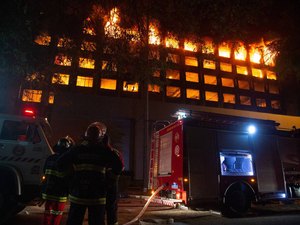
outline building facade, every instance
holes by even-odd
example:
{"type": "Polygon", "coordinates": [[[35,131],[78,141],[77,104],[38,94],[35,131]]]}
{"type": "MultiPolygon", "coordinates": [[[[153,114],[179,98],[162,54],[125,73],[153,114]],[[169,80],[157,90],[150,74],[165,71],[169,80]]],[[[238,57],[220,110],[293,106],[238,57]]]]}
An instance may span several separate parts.
{"type": "MultiPolygon", "coordinates": [[[[22,86],[20,104],[24,106],[34,106],[43,114],[49,117],[56,138],[69,134],[76,139],[80,138],[88,124],[97,120],[105,122],[115,144],[123,153],[126,170],[131,171],[135,179],[141,179],[146,176],[148,160],[147,156],[150,145],[151,132],[175,119],[173,116],[178,109],[216,112],[243,116],[249,113],[260,113],[264,115],[281,115],[286,113],[280,90],[280,85],[274,68],[276,55],[268,47],[268,42],[262,41],[258,43],[246,44],[239,41],[229,41],[218,43],[209,38],[199,38],[195,41],[168,33],[160,35],[154,23],[150,23],[147,47],[147,61],[152,67],[150,77],[141,80],[142,75],[137,79],[128,76],[119,66],[116,53],[101,40],[104,38],[117,40],[121,29],[118,24],[118,9],[111,9],[110,18],[104,23],[104,37],[100,38],[86,21],[82,31],[82,35],[74,40],[67,37],[60,37],[44,32],[35,38],[36,47],[47,54],[48,69],[44,71],[37,71],[37,74],[42,75],[50,85],[45,88],[36,88],[26,81],[22,86]]],[[[137,37],[133,42],[139,41],[137,37]]]]}

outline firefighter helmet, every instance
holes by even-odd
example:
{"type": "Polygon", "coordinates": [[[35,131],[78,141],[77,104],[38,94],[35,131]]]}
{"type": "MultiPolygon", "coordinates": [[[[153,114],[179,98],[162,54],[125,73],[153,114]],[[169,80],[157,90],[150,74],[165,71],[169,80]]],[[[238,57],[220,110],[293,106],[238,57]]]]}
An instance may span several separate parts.
{"type": "Polygon", "coordinates": [[[88,140],[93,141],[101,141],[106,133],[107,128],[106,125],[100,122],[92,122],[88,127],[85,133],[85,136],[88,140]]]}
{"type": "Polygon", "coordinates": [[[74,145],[74,141],[70,136],[67,136],[60,138],[57,143],[57,147],[63,148],[67,149],[73,146],[74,145]]]}

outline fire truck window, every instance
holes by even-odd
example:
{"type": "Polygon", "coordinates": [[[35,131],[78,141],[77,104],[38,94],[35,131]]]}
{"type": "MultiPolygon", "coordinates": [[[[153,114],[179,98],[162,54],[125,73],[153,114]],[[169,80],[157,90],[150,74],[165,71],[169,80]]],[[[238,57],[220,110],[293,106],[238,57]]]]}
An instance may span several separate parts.
{"type": "Polygon", "coordinates": [[[252,159],[252,155],[248,153],[242,153],[236,152],[238,153],[220,153],[221,173],[221,175],[226,176],[251,176],[254,174],[253,169],[252,159]]]}

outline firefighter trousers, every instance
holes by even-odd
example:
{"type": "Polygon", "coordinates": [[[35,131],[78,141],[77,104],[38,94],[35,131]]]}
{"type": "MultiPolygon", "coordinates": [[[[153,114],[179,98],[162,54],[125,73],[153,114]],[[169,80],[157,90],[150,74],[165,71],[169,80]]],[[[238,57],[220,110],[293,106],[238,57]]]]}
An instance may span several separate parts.
{"type": "Polygon", "coordinates": [[[67,202],[60,202],[52,200],[46,200],[45,205],[45,209],[44,216],[43,225],[60,225],[60,224],[64,210],[66,203],[67,202]]]}
{"type": "Polygon", "coordinates": [[[66,225],[82,225],[83,223],[84,218],[86,210],[87,208],[88,210],[88,224],[91,225],[105,225],[105,205],[84,205],[78,204],[71,202],[66,225]]]}
{"type": "Polygon", "coordinates": [[[106,209],[107,225],[117,225],[118,223],[118,214],[117,216],[118,210],[118,183],[119,182],[115,181],[109,184],[107,188],[106,203],[106,209]]]}

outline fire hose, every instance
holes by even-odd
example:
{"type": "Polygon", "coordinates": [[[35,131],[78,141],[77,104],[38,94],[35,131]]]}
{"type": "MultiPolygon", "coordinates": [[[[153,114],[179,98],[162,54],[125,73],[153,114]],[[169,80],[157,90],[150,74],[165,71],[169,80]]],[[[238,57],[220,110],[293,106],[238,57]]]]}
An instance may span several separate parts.
{"type": "Polygon", "coordinates": [[[135,218],[128,222],[122,225],[129,225],[139,220],[140,218],[145,212],[151,202],[151,201],[157,194],[160,191],[167,185],[165,184],[162,185],[156,189],[156,190],[150,197],[147,201],[146,203],[140,212],[135,218]]]}

